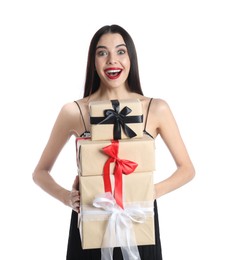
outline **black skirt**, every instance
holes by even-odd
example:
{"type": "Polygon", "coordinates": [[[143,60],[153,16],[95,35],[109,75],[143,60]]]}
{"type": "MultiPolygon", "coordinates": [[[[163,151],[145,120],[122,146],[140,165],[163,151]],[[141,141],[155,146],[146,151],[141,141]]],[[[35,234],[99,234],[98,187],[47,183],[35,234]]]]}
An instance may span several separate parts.
{"type": "MultiPolygon", "coordinates": [[[[101,258],[101,250],[99,249],[82,249],[81,244],[79,229],[78,230],[77,224],[78,214],[74,211],[72,211],[70,227],[68,243],[67,254],[67,260],[100,260],[101,258]]],[[[141,259],[142,260],[162,260],[161,243],[160,239],[159,226],[157,206],[156,200],[154,203],[154,208],[155,230],[155,236],[156,244],[152,245],[138,246],[139,251],[141,259]]],[[[114,248],[113,255],[113,259],[116,260],[123,260],[123,257],[121,252],[121,248],[114,248]]]]}

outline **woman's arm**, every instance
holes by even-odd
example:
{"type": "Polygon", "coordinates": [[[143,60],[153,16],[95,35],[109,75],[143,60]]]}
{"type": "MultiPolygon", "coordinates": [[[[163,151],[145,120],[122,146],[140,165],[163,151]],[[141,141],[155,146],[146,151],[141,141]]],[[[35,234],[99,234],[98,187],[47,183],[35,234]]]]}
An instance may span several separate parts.
{"type": "MultiPolygon", "coordinates": [[[[59,185],[50,174],[52,168],[56,160],[62,149],[68,140],[75,131],[75,127],[80,124],[80,117],[79,112],[74,103],[69,103],[64,105],[59,113],[59,114],[54,125],[48,141],[39,161],[33,173],[33,178],[34,182],[42,188],[46,192],[66,205],[71,206],[71,191],[68,190],[59,185]]],[[[75,184],[74,182],[73,189],[75,189],[75,184]]]]}
{"type": "Polygon", "coordinates": [[[150,118],[154,116],[155,123],[156,127],[156,134],[160,134],[161,137],[165,143],[169,150],[176,164],[176,168],[175,172],[166,179],[160,182],[155,184],[155,193],[156,199],[180,187],[188,182],[193,178],[195,174],[195,170],[186,148],[178,128],[177,124],[168,104],[164,100],[158,99],[154,99],[150,109],[151,113],[150,118]]]}

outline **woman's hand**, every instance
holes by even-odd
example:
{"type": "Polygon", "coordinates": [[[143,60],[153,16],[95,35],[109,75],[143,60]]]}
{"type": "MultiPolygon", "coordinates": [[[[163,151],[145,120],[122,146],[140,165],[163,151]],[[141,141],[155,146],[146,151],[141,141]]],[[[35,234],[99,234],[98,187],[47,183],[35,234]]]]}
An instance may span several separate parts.
{"type": "Polygon", "coordinates": [[[80,210],[80,200],[79,183],[79,178],[77,175],[73,184],[72,189],[69,196],[69,204],[73,210],[77,212],[78,214],[80,210]]]}

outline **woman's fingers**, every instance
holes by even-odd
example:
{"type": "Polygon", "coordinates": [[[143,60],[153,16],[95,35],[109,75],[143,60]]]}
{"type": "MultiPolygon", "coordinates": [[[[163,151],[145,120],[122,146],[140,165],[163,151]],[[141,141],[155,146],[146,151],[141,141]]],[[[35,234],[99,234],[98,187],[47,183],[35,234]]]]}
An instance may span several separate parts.
{"type": "Polygon", "coordinates": [[[75,210],[77,212],[79,212],[80,204],[80,194],[78,190],[75,190],[73,189],[70,194],[70,205],[74,211],[75,210]]]}
{"type": "Polygon", "coordinates": [[[80,205],[80,201],[79,184],[79,176],[77,175],[72,186],[72,189],[70,193],[70,205],[74,211],[79,212],[80,205]]]}

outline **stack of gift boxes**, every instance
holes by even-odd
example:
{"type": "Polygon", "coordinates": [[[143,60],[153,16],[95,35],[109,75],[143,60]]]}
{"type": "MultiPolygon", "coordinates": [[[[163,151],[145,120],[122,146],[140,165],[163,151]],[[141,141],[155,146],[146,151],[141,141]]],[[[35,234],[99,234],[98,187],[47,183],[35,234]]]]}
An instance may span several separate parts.
{"type": "Polygon", "coordinates": [[[91,138],[78,138],[76,143],[77,149],[77,161],[79,178],[80,200],[81,205],[78,222],[83,250],[84,249],[121,246],[123,241],[117,242],[117,239],[111,240],[111,244],[105,244],[104,239],[107,227],[109,236],[117,236],[117,232],[129,234],[134,234],[136,245],[149,245],[155,243],[154,228],[153,197],[153,173],[155,169],[155,147],[154,140],[143,132],[143,112],[141,102],[137,99],[130,100],[114,100],[94,102],[90,102],[90,112],[91,134],[91,138]],[[128,223],[130,221],[132,225],[122,226],[122,222],[128,223]],[[122,218],[112,218],[114,214],[122,218]],[[117,219],[121,219],[121,223],[117,223],[117,219]],[[114,222],[109,225],[109,220],[114,222]],[[117,229],[117,224],[121,227],[117,229]]]}

